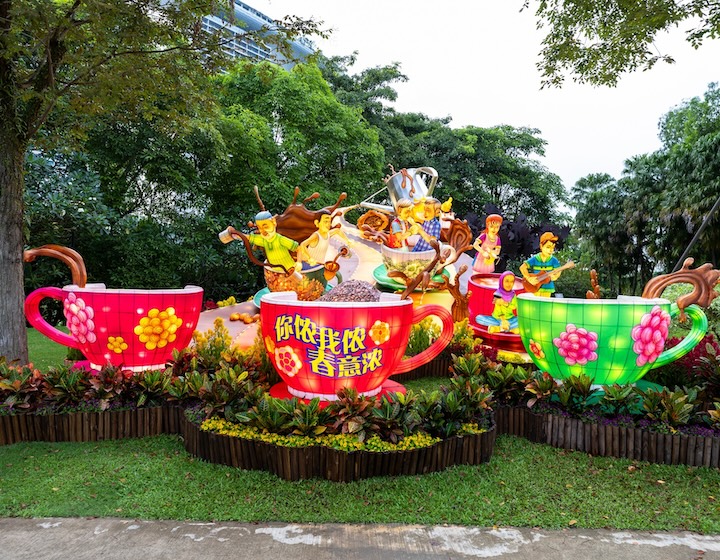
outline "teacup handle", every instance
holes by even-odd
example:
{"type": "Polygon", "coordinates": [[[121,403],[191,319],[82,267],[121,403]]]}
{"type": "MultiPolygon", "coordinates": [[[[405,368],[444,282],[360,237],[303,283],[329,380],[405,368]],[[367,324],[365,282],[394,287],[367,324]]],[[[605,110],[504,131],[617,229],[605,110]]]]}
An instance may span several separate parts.
{"type": "Polygon", "coordinates": [[[446,309],[439,305],[425,305],[414,308],[414,312],[412,320],[413,325],[428,316],[433,315],[439,318],[442,323],[442,330],[440,335],[428,348],[411,358],[401,361],[394,373],[398,374],[407,372],[420,366],[428,362],[438,356],[451,341],[454,333],[454,322],[451,313],[446,309]]]}
{"type": "MultiPolygon", "coordinates": [[[[688,334],[680,343],[673,347],[662,352],[658,358],[652,365],[651,369],[665,365],[674,361],[685,355],[699,343],[706,334],[708,327],[708,321],[706,316],[702,309],[696,305],[689,305],[684,311],[690,318],[692,322],[691,330],[688,334]]],[[[671,309],[671,316],[674,317],[680,312],[677,304],[672,304],[671,309]]]]}
{"type": "Polygon", "coordinates": [[[64,299],[64,293],[62,289],[55,287],[42,287],[31,292],[27,297],[25,301],[24,308],[25,316],[28,321],[35,329],[55,342],[68,347],[79,349],[80,347],[78,341],[73,337],[55,328],[46,321],[42,316],[39,309],[40,304],[42,300],[48,297],[62,302],[64,299]]]}

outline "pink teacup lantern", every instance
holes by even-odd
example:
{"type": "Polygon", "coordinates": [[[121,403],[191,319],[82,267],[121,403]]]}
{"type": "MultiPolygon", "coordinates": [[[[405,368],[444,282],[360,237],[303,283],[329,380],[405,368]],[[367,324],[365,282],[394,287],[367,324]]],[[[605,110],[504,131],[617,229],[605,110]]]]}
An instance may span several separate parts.
{"type": "Polygon", "coordinates": [[[202,309],[203,289],[196,286],[187,286],[182,289],[155,289],[151,290],[107,289],[104,284],[88,284],[82,288],[76,285],[69,285],[62,288],[52,287],[42,287],[32,292],[27,298],[25,304],[25,315],[30,324],[43,334],[58,343],[81,351],[89,361],[92,369],[98,370],[108,364],[134,371],[163,368],[172,355],[173,350],[185,348],[190,342],[202,309]],[[63,302],[63,311],[70,334],[66,334],[49,324],[41,315],[39,309],[40,304],[47,297],[63,302]]]}
{"type": "MultiPolygon", "coordinates": [[[[471,292],[468,303],[468,312],[470,317],[474,319],[478,315],[491,315],[494,307],[493,301],[494,293],[498,288],[498,284],[501,274],[497,273],[479,273],[471,276],[468,280],[468,292],[471,292]]],[[[526,291],[520,279],[516,277],[513,289],[517,295],[526,291]]]]}
{"type": "MultiPolygon", "coordinates": [[[[361,395],[374,396],[381,392],[390,375],[411,371],[439,355],[453,336],[454,324],[451,314],[440,305],[426,305],[414,308],[412,299],[400,299],[398,295],[382,294],[380,302],[354,302],[298,301],[295,292],[274,292],[262,296],[261,315],[262,336],[271,361],[283,380],[290,395],[306,399],[318,397],[325,401],[335,400],[337,391],[344,387],[354,387],[361,395]],[[402,360],[408,342],[411,326],[431,314],[442,321],[442,334],[428,349],[409,359],[402,360]]],[[[283,394],[273,387],[275,395],[283,394]]]]}

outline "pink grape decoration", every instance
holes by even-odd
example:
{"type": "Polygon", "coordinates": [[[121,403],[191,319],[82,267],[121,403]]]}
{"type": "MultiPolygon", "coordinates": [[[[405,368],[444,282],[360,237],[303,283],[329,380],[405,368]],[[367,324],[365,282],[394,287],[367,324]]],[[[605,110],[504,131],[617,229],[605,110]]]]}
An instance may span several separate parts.
{"type": "Polygon", "coordinates": [[[562,332],[559,337],[553,339],[553,343],[558,349],[558,353],[563,357],[568,365],[584,365],[591,361],[597,360],[598,356],[595,351],[598,347],[597,340],[599,335],[595,332],[589,331],[584,328],[578,328],[571,323],[566,325],[566,331],[562,332]]]}
{"type": "Polygon", "coordinates": [[[64,308],[63,312],[66,318],[67,326],[76,340],[83,344],[87,342],[94,343],[96,340],[94,321],[94,311],[92,307],[86,305],[84,300],[71,291],[64,301],[64,308]]]}
{"type": "Polygon", "coordinates": [[[638,356],[636,360],[636,365],[643,366],[648,363],[652,363],[656,361],[659,356],[663,351],[668,334],[671,318],[669,314],[658,306],[654,306],[651,312],[643,315],[639,324],[632,328],[632,338],[634,342],[633,350],[638,356]]]}

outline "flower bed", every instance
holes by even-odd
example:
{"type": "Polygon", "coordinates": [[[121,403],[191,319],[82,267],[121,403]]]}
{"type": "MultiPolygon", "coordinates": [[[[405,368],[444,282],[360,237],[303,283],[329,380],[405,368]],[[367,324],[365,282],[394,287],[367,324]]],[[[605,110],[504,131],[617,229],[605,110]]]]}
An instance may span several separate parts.
{"type": "Polygon", "coordinates": [[[163,434],[178,434],[182,436],[185,449],[191,454],[207,461],[243,469],[261,470],[270,472],[286,480],[325,478],[332,481],[347,482],[377,476],[413,475],[440,471],[457,464],[478,464],[490,461],[495,443],[495,427],[480,434],[460,435],[437,441],[428,446],[396,451],[343,451],[320,445],[293,447],[244,438],[223,435],[203,430],[195,423],[188,419],[178,406],[166,406],[131,410],[40,415],[34,414],[17,414],[0,416],[0,445],[37,441],[58,442],[83,442],[151,436],[163,434]]]}
{"type": "Polygon", "coordinates": [[[379,476],[416,475],[440,471],[454,465],[463,464],[473,465],[488,462],[492,456],[495,440],[495,427],[479,434],[453,436],[436,442],[429,446],[397,451],[380,452],[360,450],[347,452],[320,445],[301,447],[292,447],[243,438],[228,436],[202,430],[188,420],[183,427],[184,444],[189,453],[208,461],[245,469],[264,470],[291,481],[313,478],[322,478],[338,482],[349,482],[379,476]]]}
{"type": "Polygon", "coordinates": [[[0,362],[0,445],[26,441],[92,441],[169,434],[181,434],[187,451],[204,459],[241,468],[266,470],[289,480],[322,477],[345,482],[373,476],[433,472],[458,463],[474,464],[489,460],[493,450],[494,430],[489,390],[473,382],[466,387],[463,379],[450,380],[448,388],[428,393],[391,393],[378,398],[363,396],[351,387],[338,390],[337,400],[321,406],[319,400],[277,399],[268,394],[271,371],[261,342],[248,352],[233,348],[227,330],[220,324],[206,334],[196,333],[194,348],[175,353],[172,364],[166,370],[131,373],[110,365],[95,373],[67,365],[43,373],[29,366],[14,367],[0,362]],[[202,430],[203,420],[212,427],[202,430]]]}
{"type": "Polygon", "coordinates": [[[720,385],[720,359],[711,348],[700,362],[703,386],[686,390],[640,389],[627,386],[604,386],[600,397],[587,376],[570,377],[560,386],[548,375],[511,364],[498,364],[477,349],[453,357],[446,374],[451,373],[439,390],[389,394],[378,399],[362,396],[349,387],[338,391],[337,400],[323,407],[316,401],[274,399],[267,392],[271,372],[261,342],[247,353],[230,348],[229,335],[216,325],[216,331],[197,336],[194,348],[176,354],[170,368],[163,371],[128,373],[112,367],[93,373],[66,367],[42,373],[29,366],[15,368],[0,362],[0,446],[25,441],[90,441],[180,433],[187,451],[204,459],[241,468],[266,470],[289,480],[318,477],[346,482],[379,475],[416,474],[438,471],[455,464],[478,464],[491,459],[496,433],[515,435],[539,443],[601,455],[660,463],[720,467],[720,404],[716,390],[720,385]],[[228,422],[233,427],[227,430],[200,428],[204,420],[228,422]]]}

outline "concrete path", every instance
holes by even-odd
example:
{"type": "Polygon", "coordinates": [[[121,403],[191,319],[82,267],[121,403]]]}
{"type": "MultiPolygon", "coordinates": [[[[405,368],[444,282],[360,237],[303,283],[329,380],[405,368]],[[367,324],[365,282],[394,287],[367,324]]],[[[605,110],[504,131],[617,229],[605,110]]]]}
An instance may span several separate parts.
{"type": "Polygon", "coordinates": [[[570,529],[559,531],[505,528],[487,529],[452,526],[326,524],[320,525],[273,523],[200,523],[169,521],[142,521],[119,519],[86,519],[70,518],[28,519],[4,518],[0,521],[0,557],[4,560],[102,559],[107,560],[163,559],[174,560],[220,559],[395,560],[497,558],[517,560],[563,559],[584,560],[720,560],[720,536],[706,536],[684,532],[676,533],[570,529]]]}

